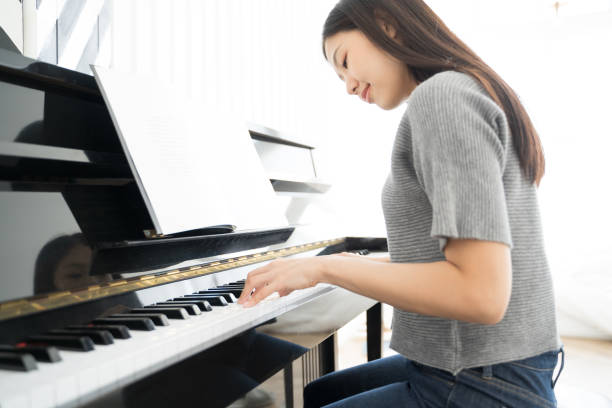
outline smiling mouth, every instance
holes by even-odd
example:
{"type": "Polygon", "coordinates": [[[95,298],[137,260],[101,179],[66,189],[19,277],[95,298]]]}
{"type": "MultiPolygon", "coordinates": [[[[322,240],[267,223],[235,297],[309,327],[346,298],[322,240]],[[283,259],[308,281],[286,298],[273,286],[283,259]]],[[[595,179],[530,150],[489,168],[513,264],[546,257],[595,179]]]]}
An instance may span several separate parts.
{"type": "Polygon", "coordinates": [[[368,103],[372,103],[370,101],[370,85],[368,84],[362,91],[360,96],[362,100],[368,103]]]}

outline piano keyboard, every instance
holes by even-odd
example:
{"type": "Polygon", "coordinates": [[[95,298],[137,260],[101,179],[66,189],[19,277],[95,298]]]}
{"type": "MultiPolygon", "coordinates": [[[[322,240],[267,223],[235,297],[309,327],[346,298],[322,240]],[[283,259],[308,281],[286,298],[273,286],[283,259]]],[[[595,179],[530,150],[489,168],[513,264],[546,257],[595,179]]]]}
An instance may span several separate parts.
{"type": "Polygon", "coordinates": [[[137,380],[201,351],[211,347],[235,335],[272,319],[335,288],[329,284],[294,292],[282,298],[274,294],[252,308],[245,308],[235,302],[243,283],[236,282],[230,286],[225,285],[197,292],[122,313],[94,320],[91,325],[74,326],[31,338],[18,346],[45,351],[36,353],[36,360],[28,354],[0,351],[0,363],[17,370],[0,370],[0,408],[68,407],[82,405],[105,393],[137,380]],[[40,354],[56,356],[50,360],[40,354]],[[55,347],[63,348],[59,353],[55,347]],[[46,348],[52,342],[55,346],[46,348]]]}

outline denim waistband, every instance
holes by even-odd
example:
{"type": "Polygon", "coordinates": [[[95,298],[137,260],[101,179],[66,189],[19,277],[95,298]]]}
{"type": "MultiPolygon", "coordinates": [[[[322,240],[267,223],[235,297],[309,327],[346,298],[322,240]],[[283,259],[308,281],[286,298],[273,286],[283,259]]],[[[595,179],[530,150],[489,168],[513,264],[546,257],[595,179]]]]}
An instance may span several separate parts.
{"type": "MultiPolygon", "coordinates": [[[[554,390],[555,386],[564,367],[565,353],[562,346],[557,353],[557,354],[561,353],[561,364],[559,370],[554,378],[555,379],[551,379],[551,385],[554,390]]],[[[485,365],[487,366],[476,367],[476,369],[481,371],[481,377],[484,379],[491,379],[493,376],[493,371],[494,365],[485,365]]]]}

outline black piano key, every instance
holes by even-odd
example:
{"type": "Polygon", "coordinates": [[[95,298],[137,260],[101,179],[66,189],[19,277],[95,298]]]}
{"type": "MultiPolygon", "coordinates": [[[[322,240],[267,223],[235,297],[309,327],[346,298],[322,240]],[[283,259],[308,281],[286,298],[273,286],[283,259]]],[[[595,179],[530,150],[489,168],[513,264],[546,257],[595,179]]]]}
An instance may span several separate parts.
{"type": "Polygon", "coordinates": [[[65,330],[72,330],[76,331],[85,329],[86,330],[92,329],[99,330],[105,330],[111,333],[112,336],[116,339],[127,339],[131,337],[128,327],[124,325],[100,325],[90,324],[88,325],[78,325],[68,326],[65,330]]]}
{"type": "Polygon", "coordinates": [[[215,294],[220,293],[230,293],[234,295],[235,297],[239,297],[243,289],[241,288],[213,288],[198,292],[202,294],[209,293],[215,294]]]}
{"type": "Polygon", "coordinates": [[[84,329],[80,330],[60,329],[56,329],[48,332],[48,334],[52,334],[54,335],[58,334],[63,335],[73,335],[86,336],[90,338],[96,344],[106,345],[113,344],[114,342],[112,334],[109,331],[96,329],[84,329]]]}
{"type": "Polygon", "coordinates": [[[238,284],[228,284],[216,286],[215,288],[237,288],[239,289],[244,288],[245,283],[242,283],[238,284]]]}
{"type": "Polygon", "coordinates": [[[49,347],[43,346],[29,346],[24,343],[20,343],[14,346],[6,345],[0,345],[0,352],[14,353],[29,354],[33,356],[38,361],[54,363],[55,362],[61,361],[59,351],[56,347],[50,346],[49,347]]]}
{"type": "Polygon", "coordinates": [[[228,303],[235,303],[237,300],[236,296],[232,293],[228,291],[204,290],[206,291],[200,291],[196,293],[199,294],[209,295],[216,296],[223,296],[228,303]]]}
{"type": "Polygon", "coordinates": [[[217,287],[209,289],[210,290],[221,290],[228,291],[233,293],[235,291],[242,291],[244,288],[244,286],[226,286],[228,287],[220,286],[222,287],[217,287]]]}
{"type": "Polygon", "coordinates": [[[155,326],[152,320],[147,317],[135,317],[135,315],[128,315],[131,317],[107,317],[94,319],[92,323],[95,325],[122,325],[128,327],[129,329],[136,330],[150,331],[155,330],[155,326]]]}
{"type": "Polygon", "coordinates": [[[182,303],[174,302],[159,302],[152,305],[145,306],[145,308],[171,307],[178,307],[183,309],[190,315],[201,315],[201,310],[197,305],[193,304],[182,303]]]}
{"type": "MultiPolygon", "coordinates": [[[[160,313],[149,312],[145,313],[139,313],[138,316],[148,318],[157,326],[167,326],[170,324],[168,319],[165,314],[160,313]]],[[[136,315],[137,314],[125,313],[115,314],[107,317],[114,318],[128,318],[136,315]]]]}
{"type": "Polygon", "coordinates": [[[182,308],[174,308],[170,307],[156,306],[158,307],[136,308],[132,309],[127,313],[136,314],[144,314],[157,313],[162,314],[166,316],[171,319],[187,319],[190,315],[182,308]]]}
{"type": "Polygon", "coordinates": [[[207,300],[212,306],[228,306],[227,302],[223,296],[207,295],[195,294],[191,294],[193,295],[187,295],[183,297],[181,298],[183,299],[207,300]]]}
{"type": "Polygon", "coordinates": [[[208,301],[204,300],[191,299],[179,298],[174,298],[176,299],[169,300],[163,303],[175,303],[173,302],[188,304],[193,304],[198,306],[201,312],[209,312],[213,310],[212,307],[208,301]]]}
{"type": "Polygon", "coordinates": [[[94,344],[90,337],[75,335],[65,335],[45,334],[43,335],[39,335],[31,336],[26,339],[26,343],[29,345],[34,344],[43,344],[52,345],[64,350],[81,351],[85,352],[94,350],[94,344]]]}
{"type": "Polygon", "coordinates": [[[36,360],[32,355],[28,354],[15,353],[5,352],[0,352],[0,369],[3,369],[17,371],[31,371],[37,368],[36,360]]]}

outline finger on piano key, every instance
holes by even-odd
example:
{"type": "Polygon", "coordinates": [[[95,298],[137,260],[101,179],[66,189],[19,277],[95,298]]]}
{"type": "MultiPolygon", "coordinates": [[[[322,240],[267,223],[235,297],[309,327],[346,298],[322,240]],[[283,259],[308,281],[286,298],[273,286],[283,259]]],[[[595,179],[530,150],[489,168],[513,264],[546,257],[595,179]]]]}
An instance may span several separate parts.
{"type": "Polygon", "coordinates": [[[133,314],[144,314],[148,315],[152,313],[156,313],[165,315],[168,319],[186,319],[190,317],[187,311],[182,308],[174,308],[170,307],[156,306],[158,307],[136,308],[132,309],[127,312],[133,314]]]}
{"type": "Polygon", "coordinates": [[[73,330],[65,329],[55,329],[48,332],[48,334],[71,335],[86,336],[90,338],[96,344],[106,345],[113,344],[114,342],[112,334],[108,331],[104,330],[92,329],[73,330]]]}
{"type": "Polygon", "coordinates": [[[146,317],[139,317],[132,316],[128,317],[107,317],[94,319],[92,323],[95,325],[123,325],[133,330],[137,330],[150,331],[155,330],[155,325],[152,320],[146,317]]]}
{"type": "Polygon", "coordinates": [[[66,327],[65,330],[70,330],[77,331],[85,329],[104,330],[109,331],[115,339],[127,339],[131,337],[128,327],[124,325],[103,325],[89,324],[87,325],[74,325],[66,327]]]}
{"type": "Polygon", "coordinates": [[[53,363],[56,362],[61,361],[61,357],[57,348],[52,346],[29,346],[25,343],[19,343],[15,346],[5,345],[0,345],[0,352],[17,353],[24,353],[31,354],[37,361],[53,363]]]}
{"type": "Polygon", "coordinates": [[[28,345],[52,345],[64,350],[81,351],[91,351],[95,349],[93,341],[89,337],[76,335],[44,334],[45,335],[36,335],[28,337],[25,342],[28,345]]]}
{"type": "Polygon", "coordinates": [[[31,371],[37,369],[36,359],[31,354],[23,353],[18,353],[0,352],[0,369],[6,369],[16,371],[31,371]]]}

